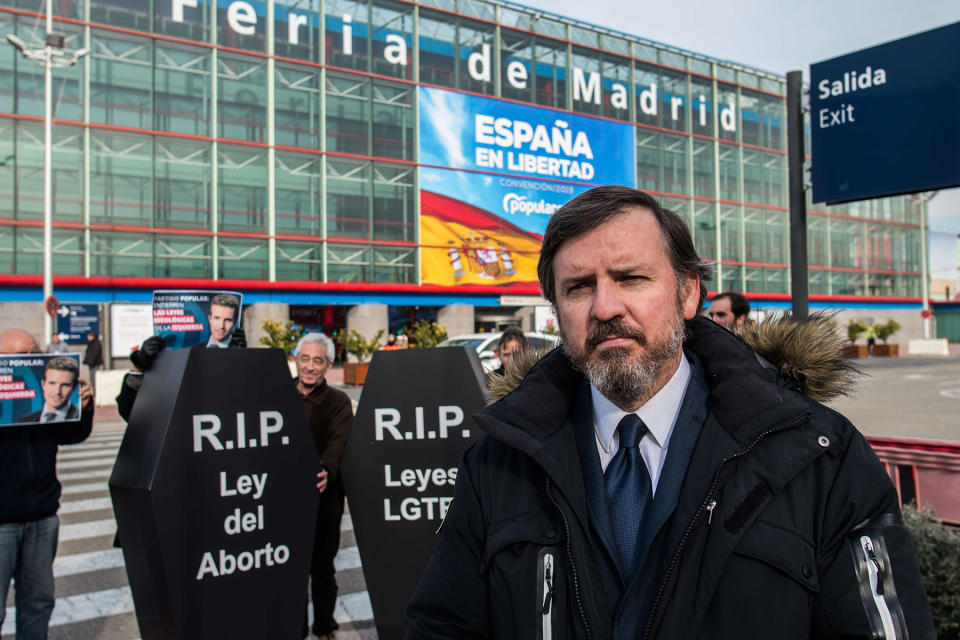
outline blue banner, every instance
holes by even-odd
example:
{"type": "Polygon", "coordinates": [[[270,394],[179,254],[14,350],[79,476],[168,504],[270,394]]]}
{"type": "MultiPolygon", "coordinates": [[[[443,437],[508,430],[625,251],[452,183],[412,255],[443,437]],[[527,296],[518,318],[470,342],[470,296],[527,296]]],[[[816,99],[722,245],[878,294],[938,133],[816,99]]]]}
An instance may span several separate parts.
{"type": "Polygon", "coordinates": [[[182,290],[159,290],[153,292],[153,333],[163,338],[167,349],[178,349],[201,345],[226,348],[229,344],[234,330],[241,325],[242,294],[231,291],[182,290]]]}
{"type": "Polygon", "coordinates": [[[634,130],[633,125],[426,87],[419,87],[420,159],[423,164],[445,167],[593,185],[614,184],[635,186],[634,130]]]}

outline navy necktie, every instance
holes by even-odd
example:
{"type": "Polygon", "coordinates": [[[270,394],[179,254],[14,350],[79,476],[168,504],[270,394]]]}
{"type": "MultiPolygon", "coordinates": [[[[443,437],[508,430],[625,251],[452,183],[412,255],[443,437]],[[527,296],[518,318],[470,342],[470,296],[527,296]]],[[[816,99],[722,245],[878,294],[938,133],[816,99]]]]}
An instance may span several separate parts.
{"type": "Polygon", "coordinates": [[[641,521],[652,494],[650,476],[639,449],[639,444],[648,429],[641,419],[634,414],[628,414],[619,422],[619,449],[607,467],[604,477],[609,511],[623,571],[627,582],[631,582],[636,570],[637,548],[641,521]]]}
{"type": "Polygon", "coordinates": [[[51,412],[44,412],[42,416],[42,422],[44,423],[53,422],[56,418],[58,414],[51,412]]]}

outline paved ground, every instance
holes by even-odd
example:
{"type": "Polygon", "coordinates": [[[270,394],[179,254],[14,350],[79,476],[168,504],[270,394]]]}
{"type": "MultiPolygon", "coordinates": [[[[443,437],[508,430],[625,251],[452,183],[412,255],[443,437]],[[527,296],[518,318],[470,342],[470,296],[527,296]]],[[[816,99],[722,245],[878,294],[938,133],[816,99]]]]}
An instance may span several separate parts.
{"type": "Polygon", "coordinates": [[[946,358],[872,358],[860,360],[859,364],[864,374],[854,396],[833,402],[831,406],[847,416],[864,434],[960,441],[960,354],[946,358]]]}
{"type": "MultiPolygon", "coordinates": [[[[107,484],[124,428],[114,408],[99,408],[94,434],[83,444],[61,448],[58,468],[64,491],[60,514],[62,522],[58,555],[55,565],[57,600],[49,637],[53,640],[135,640],[139,635],[121,551],[112,547],[115,525],[107,484]]],[[[960,347],[953,357],[940,359],[896,358],[872,358],[859,363],[864,373],[855,396],[832,403],[866,433],[960,441],[960,347]]],[[[350,519],[344,518],[340,552],[336,560],[341,589],[336,615],[343,628],[338,636],[343,640],[373,640],[377,637],[350,519]]],[[[344,389],[356,404],[363,388],[342,386],[342,369],[334,369],[328,375],[329,383],[344,389]]],[[[13,640],[12,593],[7,604],[7,618],[2,628],[2,640],[13,640]]]]}

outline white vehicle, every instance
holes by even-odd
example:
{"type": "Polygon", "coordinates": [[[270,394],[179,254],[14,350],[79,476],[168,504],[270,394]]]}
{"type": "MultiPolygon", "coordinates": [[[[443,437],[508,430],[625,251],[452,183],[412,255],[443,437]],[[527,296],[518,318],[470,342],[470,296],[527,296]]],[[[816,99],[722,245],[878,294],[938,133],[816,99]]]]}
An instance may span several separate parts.
{"type": "MultiPolygon", "coordinates": [[[[459,335],[448,339],[438,344],[437,347],[463,346],[475,349],[479,357],[484,371],[488,373],[500,367],[501,362],[496,355],[496,351],[502,332],[480,333],[459,335]]],[[[524,334],[531,348],[538,352],[547,352],[557,346],[560,342],[560,336],[536,332],[525,332],[524,334]]]]}

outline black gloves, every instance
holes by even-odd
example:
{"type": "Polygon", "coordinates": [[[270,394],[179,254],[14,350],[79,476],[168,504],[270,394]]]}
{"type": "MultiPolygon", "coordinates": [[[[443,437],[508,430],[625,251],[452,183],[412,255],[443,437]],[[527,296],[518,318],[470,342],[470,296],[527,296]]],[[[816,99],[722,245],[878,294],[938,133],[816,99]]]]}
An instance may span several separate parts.
{"type": "Polygon", "coordinates": [[[130,355],[130,359],[134,366],[141,371],[145,371],[149,370],[155,357],[165,348],[165,343],[161,337],[154,335],[143,342],[140,349],[135,351],[130,355]]]}
{"type": "Polygon", "coordinates": [[[240,326],[233,331],[229,345],[229,348],[246,348],[247,344],[245,332],[240,326]]]}

